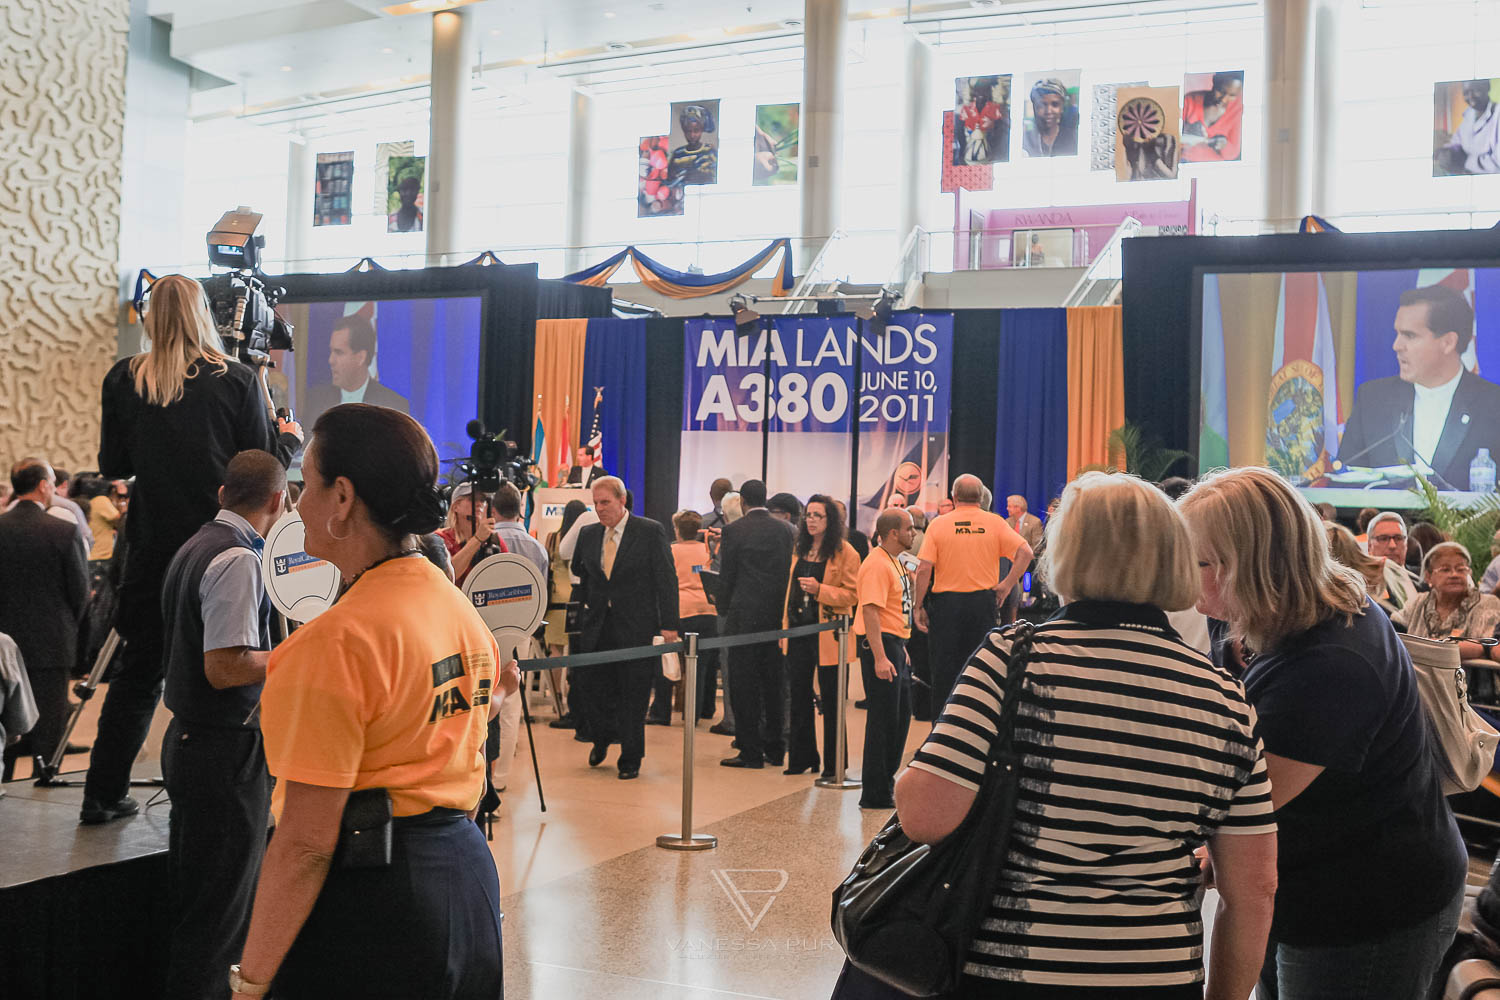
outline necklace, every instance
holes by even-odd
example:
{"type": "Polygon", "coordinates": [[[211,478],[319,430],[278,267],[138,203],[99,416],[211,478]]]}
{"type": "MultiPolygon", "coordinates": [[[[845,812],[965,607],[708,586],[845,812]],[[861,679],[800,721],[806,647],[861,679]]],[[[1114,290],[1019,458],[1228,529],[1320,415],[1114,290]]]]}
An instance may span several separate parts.
{"type": "Polygon", "coordinates": [[[421,555],[419,550],[402,550],[393,554],[380,558],[355,574],[348,582],[342,585],[339,592],[334,601],[335,603],[351,590],[354,585],[365,575],[372,570],[388,562],[407,557],[421,555]]]}

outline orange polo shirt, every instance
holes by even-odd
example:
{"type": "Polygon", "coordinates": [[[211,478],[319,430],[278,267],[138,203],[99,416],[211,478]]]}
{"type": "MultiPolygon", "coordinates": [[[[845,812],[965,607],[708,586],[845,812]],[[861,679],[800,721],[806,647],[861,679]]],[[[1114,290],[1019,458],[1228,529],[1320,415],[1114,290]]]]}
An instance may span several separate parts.
{"type": "Polygon", "coordinates": [[[700,574],[711,560],[706,543],[695,541],[685,542],[677,541],[671,547],[679,588],[679,612],[681,617],[697,616],[713,614],[713,608],[707,598],[700,574]]]}
{"type": "Polygon", "coordinates": [[[973,592],[996,588],[1000,582],[999,563],[1001,558],[1013,559],[1025,540],[1000,515],[975,507],[958,508],[929,522],[919,558],[934,565],[932,592],[973,592]]]}
{"type": "Polygon", "coordinates": [[[876,545],[862,563],[857,578],[857,604],[854,620],[854,632],[858,637],[866,634],[864,608],[868,605],[878,606],[881,632],[905,639],[911,636],[912,585],[910,576],[888,552],[876,545]]]}

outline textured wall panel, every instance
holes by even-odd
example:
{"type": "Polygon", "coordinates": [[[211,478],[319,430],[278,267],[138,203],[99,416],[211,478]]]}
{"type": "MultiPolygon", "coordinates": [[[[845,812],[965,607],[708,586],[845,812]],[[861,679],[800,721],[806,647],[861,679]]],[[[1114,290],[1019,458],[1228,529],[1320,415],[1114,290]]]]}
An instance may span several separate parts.
{"type": "Polygon", "coordinates": [[[125,67],[128,39],[128,0],[0,0],[0,462],[5,466],[25,452],[37,452],[72,470],[96,465],[100,381],[116,355],[116,303],[125,67]]]}

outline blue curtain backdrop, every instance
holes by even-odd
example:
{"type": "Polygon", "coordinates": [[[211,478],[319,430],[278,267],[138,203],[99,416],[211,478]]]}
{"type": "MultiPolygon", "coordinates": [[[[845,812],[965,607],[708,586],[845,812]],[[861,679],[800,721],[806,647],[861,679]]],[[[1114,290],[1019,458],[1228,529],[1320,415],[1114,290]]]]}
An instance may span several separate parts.
{"type": "Polygon", "coordinates": [[[581,425],[576,431],[579,443],[586,443],[591,436],[596,415],[596,389],[603,387],[602,399],[597,409],[602,440],[604,469],[622,479],[635,498],[635,512],[645,514],[643,491],[646,479],[646,319],[590,319],[588,323],[583,370],[581,425]]]}
{"type": "Polygon", "coordinates": [[[1060,308],[1007,309],[1000,314],[999,375],[994,490],[996,512],[1004,514],[1005,497],[1014,493],[1026,497],[1031,513],[1043,516],[1048,502],[1066,484],[1068,437],[1067,360],[1067,310],[1060,308]]]}

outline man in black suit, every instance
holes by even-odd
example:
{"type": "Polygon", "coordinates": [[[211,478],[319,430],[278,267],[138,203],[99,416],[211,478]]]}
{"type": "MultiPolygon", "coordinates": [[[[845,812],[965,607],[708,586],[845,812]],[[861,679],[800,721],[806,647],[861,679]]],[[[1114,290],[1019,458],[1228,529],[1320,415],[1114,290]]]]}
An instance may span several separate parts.
{"type": "Polygon", "coordinates": [[[32,687],[39,716],[30,736],[33,752],[49,760],[59,743],[69,710],[68,679],[76,659],[80,620],[86,603],[88,588],[84,557],[77,544],[74,524],[46,513],[55,488],[53,470],[46,462],[25,458],[10,470],[10,480],[17,502],[13,509],[0,516],[0,585],[0,631],[11,636],[20,651],[32,687]]]}
{"type": "MultiPolygon", "coordinates": [[[[727,617],[726,634],[740,634],[777,629],[782,626],[795,534],[790,524],[773,516],[766,508],[766,485],[758,480],[747,480],[739,490],[746,514],[723,529],[721,550],[720,605],[727,617]]],[[[759,769],[767,762],[780,767],[785,749],[783,730],[782,655],[777,641],[736,647],[729,650],[731,668],[729,676],[740,754],[721,761],[723,766],[759,769]]]]}
{"type": "Polygon", "coordinates": [[[596,450],[591,444],[577,448],[576,457],[576,463],[570,471],[567,482],[571,485],[580,485],[591,488],[595,482],[608,474],[596,460],[596,450]]]}
{"type": "Polygon", "coordinates": [[[1393,345],[1400,375],[1373,380],[1360,386],[1338,450],[1341,465],[1370,467],[1409,464],[1428,467],[1441,479],[1440,488],[1469,489],[1469,466],[1480,447],[1488,447],[1492,456],[1500,455],[1500,387],[1465,369],[1462,357],[1474,337],[1474,312],[1463,295],[1441,285],[1407,290],[1401,297],[1394,324],[1396,335],[1393,345]]]}
{"type": "Polygon", "coordinates": [[[405,398],[371,377],[370,368],[375,359],[377,338],[374,326],[363,316],[356,313],[344,317],[335,324],[330,336],[329,365],[332,377],[332,384],[309,386],[304,409],[308,420],[337,405],[349,402],[362,402],[394,409],[408,414],[410,406],[405,398]]]}
{"type": "MultiPolygon", "coordinates": [[[[571,563],[572,574],[578,579],[571,598],[582,605],[580,624],[582,652],[649,646],[658,633],[668,642],[678,641],[679,610],[676,572],[666,533],[658,522],[630,514],[626,508],[626,489],[620,478],[605,476],[593,483],[592,496],[599,522],[581,529],[571,563]]],[[[653,682],[660,670],[659,657],[624,661],[616,666],[585,667],[578,671],[578,685],[594,746],[587,761],[592,768],[603,761],[613,737],[620,742],[619,779],[636,779],[644,753],[644,724],[653,682]]]]}

